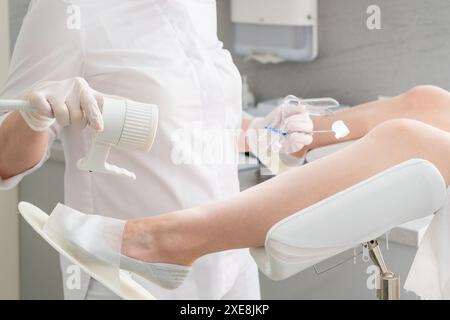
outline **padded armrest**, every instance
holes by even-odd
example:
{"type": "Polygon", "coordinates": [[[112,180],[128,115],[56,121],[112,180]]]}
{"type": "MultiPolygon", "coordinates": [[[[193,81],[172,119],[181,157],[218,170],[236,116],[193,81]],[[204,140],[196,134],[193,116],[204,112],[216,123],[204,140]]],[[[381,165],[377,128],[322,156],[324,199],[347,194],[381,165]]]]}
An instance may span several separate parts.
{"type": "Polygon", "coordinates": [[[262,272],[272,279],[277,280],[285,279],[321,261],[368,241],[373,240],[398,225],[433,214],[442,207],[446,198],[446,188],[444,180],[440,173],[434,165],[427,161],[418,159],[414,159],[400,164],[332,196],[316,204],[286,218],[274,225],[268,232],[264,248],[257,248],[249,250],[262,272]]]}

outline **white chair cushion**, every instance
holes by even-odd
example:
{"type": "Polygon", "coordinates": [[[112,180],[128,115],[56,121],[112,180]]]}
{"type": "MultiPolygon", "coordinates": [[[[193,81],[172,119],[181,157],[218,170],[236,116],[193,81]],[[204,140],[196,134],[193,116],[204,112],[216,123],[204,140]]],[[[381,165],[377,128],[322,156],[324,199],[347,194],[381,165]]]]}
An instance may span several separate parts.
{"type": "Polygon", "coordinates": [[[417,159],[413,159],[400,164],[332,196],[316,204],[286,218],[274,225],[267,234],[265,247],[249,250],[262,272],[272,279],[279,280],[287,278],[317,263],[358,245],[376,238],[393,228],[404,223],[433,214],[442,207],[446,198],[446,186],[443,178],[435,166],[428,161],[417,159]]]}

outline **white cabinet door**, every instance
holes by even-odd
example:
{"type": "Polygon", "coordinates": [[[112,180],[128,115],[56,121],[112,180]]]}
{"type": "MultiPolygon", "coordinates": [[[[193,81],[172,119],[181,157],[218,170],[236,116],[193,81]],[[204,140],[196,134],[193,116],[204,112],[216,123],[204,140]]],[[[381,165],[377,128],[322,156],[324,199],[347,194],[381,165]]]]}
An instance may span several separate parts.
{"type": "MultiPolygon", "coordinates": [[[[17,202],[18,204],[18,188],[10,191],[0,191],[0,284],[0,299],[19,299],[19,248],[17,202]]],[[[6,80],[10,55],[9,34],[9,19],[8,0],[0,0],[0,86],[1,88],[6,80]]]]}

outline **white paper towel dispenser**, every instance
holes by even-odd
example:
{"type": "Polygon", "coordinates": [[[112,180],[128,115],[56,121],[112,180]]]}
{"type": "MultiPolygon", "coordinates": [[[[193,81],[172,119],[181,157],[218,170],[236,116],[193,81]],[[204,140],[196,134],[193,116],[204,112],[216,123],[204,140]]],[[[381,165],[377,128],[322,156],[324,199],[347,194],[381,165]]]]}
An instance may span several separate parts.
{"type": "Polygon", "coordinates": [[[318,9],[317,0],[232,0],[231,6],[232,10],[231,18],[234,25],[234,50],[236,54],[257,60],[263,63],[277,63],[285,61],[305,62],[314,60],[318,53],[318,9]]]}

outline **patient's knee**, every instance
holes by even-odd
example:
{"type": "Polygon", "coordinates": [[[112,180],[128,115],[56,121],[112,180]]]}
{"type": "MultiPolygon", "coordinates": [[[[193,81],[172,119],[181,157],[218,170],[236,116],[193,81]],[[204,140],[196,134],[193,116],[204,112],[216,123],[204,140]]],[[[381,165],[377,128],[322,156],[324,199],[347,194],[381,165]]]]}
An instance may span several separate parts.
{"type": "Polygon", "coordinates": [[[405,141],[414,142],[424,134],[423,128],[429,126],[419,121],[408,119],[393,119],[382,123],[374,128],[368,135],[369,138],[373,138],[379,141],[384,143],[388,143],[394,141],[405,141]]]}
{"type": "Polygon", "coordinates": [[[437,129],[419,121],[407,119],[395,119],[384,122],[376,127],[367,135],[368,139],[372,139],[375,143],[380,144],[387,148],[404,149],[412,151],[427,145],[435,138],[437,129]]]}
{"type": "Polygon", "coordinates": [[[429,161],[435,165],[439,170],[448,184],[450,184],[450,133],[439,129],[419,121],[407,119],[397,119],[384,122],[372,130],[366,137],[372,140],[373,145],[378,146],[394,158],[401,161],[404,161],[415,158],[424,159],[429,161]]]}
{"type": "Polygon", "coordinates": [[[438,110],[442,110],[442,108],[450,108],[450,93],[447,91],[439,87],[430,85],[421,85],[414,88],[408,91],[403,95],[405,100],[405,107],[412,111],[419,112],[433,112],[438,110]]]}

